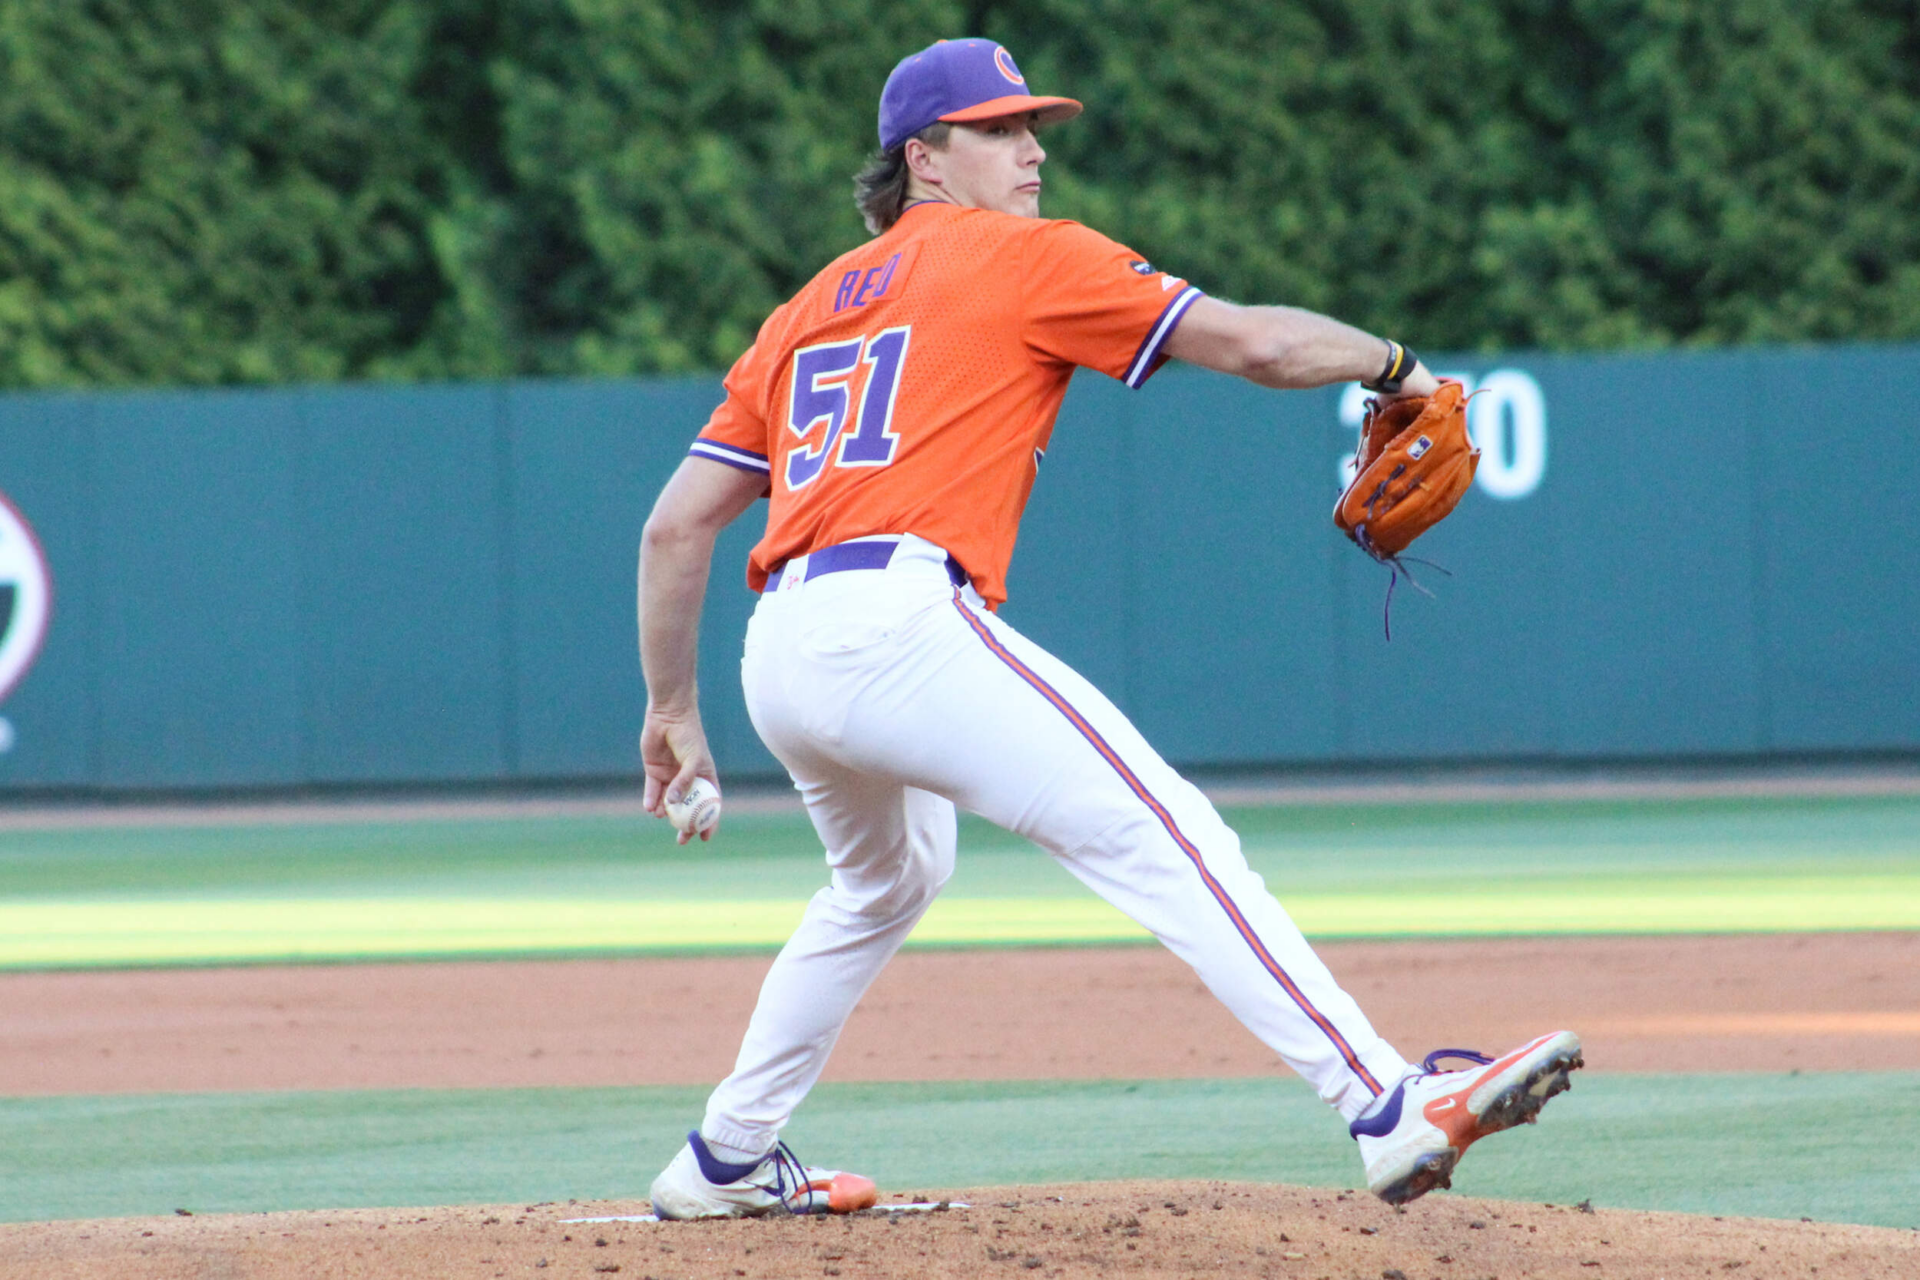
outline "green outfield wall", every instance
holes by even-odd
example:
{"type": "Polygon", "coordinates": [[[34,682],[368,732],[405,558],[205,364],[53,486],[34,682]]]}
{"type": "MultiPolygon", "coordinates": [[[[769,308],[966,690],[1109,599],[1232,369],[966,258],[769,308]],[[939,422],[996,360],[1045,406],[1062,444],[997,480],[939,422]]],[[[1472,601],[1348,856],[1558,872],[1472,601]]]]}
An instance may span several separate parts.
{"type": "MultiPolygon", "coordinates": [[[[1597,357],[1502,356],[1436,360],[1480,388],[1473,427],[1488,451],[1479,480],[1456,516],[1416,548],[1453,574],[1421,573],[1435,598],[1396,590],[1391,643],[1381,633],[1387,576],[1335,533],[1328,518],[1359,411],[1351,389],[1276,394],[1204,372],[1170,368],[1137,394],[1088,373],[1076,380],[1045,458],[1014,566],[1008,618],[1091,676],[1174,761],[1224,765],[1356,761],[1737,756],[1920,749],[1920,575],[1909,560],[1920,526],[1920,346],[1597,357]]],[[[4,396],[0,411],[0,788],[196,788],[612,777],[631,773],[643,697],[634,651],[633,570],[640,529],[654,494],[719,396],[717,379],[4,396]]],[[[703,703],[723,770],[773,773],[740,704],[735,663],[750,596],[742,572],[759,511],[722,537],[703,641],[703,703]]]]}

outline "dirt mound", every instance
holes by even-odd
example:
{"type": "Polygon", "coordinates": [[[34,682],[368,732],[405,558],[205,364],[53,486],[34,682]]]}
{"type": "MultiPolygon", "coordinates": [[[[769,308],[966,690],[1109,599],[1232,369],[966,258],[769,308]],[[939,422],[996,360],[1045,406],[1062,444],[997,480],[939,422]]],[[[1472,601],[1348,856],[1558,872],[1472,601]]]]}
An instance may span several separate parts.
{"type": "Polygon", "coordinates": [[[612,1203],[191,1216],[0,1226],[0,1277],[114,1277],[130,1280],[301,1280],[315,1276],[391,1280],[516,1277],[642,1280],[791,1280],[795,1277],[937,1280],[998,1276],[1047,1278],[1248,1276],[1310,1280],[1592,1280],[1694,1276],[1843,1280],[1920,1275],[1920,1233],[1884,1228],[1536,1205],[1435,1195],[1398,1212],[1361,1193],[1233,1183],[1130,1182],[947,1191],[930,1188],[887,1196],[881,1209],[848,1218],[790,1218],[698,1223],[567,1222],[571,1219],[647,1212],[643,1204],[612,1203]],[[889,1214],[884,1203],[914,1199],[954,1202],[946,1210],[889,1214]]]}
{"type": "MultiPolygon", "coordinates": [[[[279,1089],[713,1084],[730,1070],[768,964],[768,956],[0,973],[0,1095],[279,1089]]],[[[1407,1053],[1460,1043],[1498,1051],[1559,1024],[1581,1032],[1591,1071],[1908,1070],[1920,1068],[1920,933],[1332,942],[1318,950],[1384,1035],[1407,1053]],[[1465,985],[1477,993],[1470,1002],[1436,1000],[1433,993],[1465,985]],[[1554,973],[1550,1005],[1543,1007],[1539,974],[1554,973]]],[[[1175,956],[1157,947],[921,951],[897,957],[854,1012],[827,1071],[827,1080],[1086,1079],[1267,1076],[1285,1072],[1273,1053],[1245,1032],[1175,956]]]]}

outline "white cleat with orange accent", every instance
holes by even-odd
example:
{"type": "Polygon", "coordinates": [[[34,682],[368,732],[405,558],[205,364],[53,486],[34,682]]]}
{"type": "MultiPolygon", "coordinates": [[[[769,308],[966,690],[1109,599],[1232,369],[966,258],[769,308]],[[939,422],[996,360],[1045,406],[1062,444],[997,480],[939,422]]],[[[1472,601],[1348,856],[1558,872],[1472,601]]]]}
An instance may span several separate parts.
{"type": "Polygon", "coordinates": [[[1370,1190],[1389,1204],[1405,1204],[1435,1188],[1448,1188],[1454,1167],[1469,1146],[1481,1137],[1524,1123],[1533,1123],[1547,1100],[1570,1087],[1568,1074],[1583,1065],[1580,1041],[1573,1032],[1561,1031],[1540,1037],[1497,1059],[1461,1050],[1437,1050],[1349,1126],[1359,1144],[1370,1190]],[[1444,1058],[1460,1058],[1476,1064],[1465,1070],[1440,1071],[1435,1064],[1444,1058]]]}
{"type": "Polygon", "coordinates": [[[655,1213],[660,1219],[692,1219],[791,1214],[846,1214],[872,1207],[878,1200],[876,1184],[861,1175],[803,1166],[783,1142],[756,1164],[730,1165],[714,1157],[697,1131],[652,1185],[651,1197],[655,1213]]]}

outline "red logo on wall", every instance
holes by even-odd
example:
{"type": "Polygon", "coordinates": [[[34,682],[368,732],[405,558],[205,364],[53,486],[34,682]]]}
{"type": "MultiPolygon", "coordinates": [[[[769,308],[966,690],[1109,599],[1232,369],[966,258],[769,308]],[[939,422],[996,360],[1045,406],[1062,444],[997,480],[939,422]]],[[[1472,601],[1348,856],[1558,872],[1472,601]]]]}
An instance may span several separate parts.
{"type": "Polygon", "coordinates": [[[52,580],[42,548],[30,524],[4,493],[0,493],[0,701],[4,701],[24,678],[38,656],[47,633],[52,603],[52,580]]]}

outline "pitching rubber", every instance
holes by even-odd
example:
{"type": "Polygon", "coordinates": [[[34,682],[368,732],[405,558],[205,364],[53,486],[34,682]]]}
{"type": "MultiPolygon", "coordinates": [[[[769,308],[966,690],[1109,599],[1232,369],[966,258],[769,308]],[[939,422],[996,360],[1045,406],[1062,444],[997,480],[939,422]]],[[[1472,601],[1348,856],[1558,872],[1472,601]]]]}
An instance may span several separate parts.
{"type": "Polygon", "coordinates": [[[835,1214],[848,1214],[871,1208],[878,1202],[878,1188],[872,1180],[857,1174],[840,1172],[828,1179],[811,1181],[808,1188],[813,1192],[815,1204],[819,1204],[824,1195],[824,1212],[835,1214]]]}

